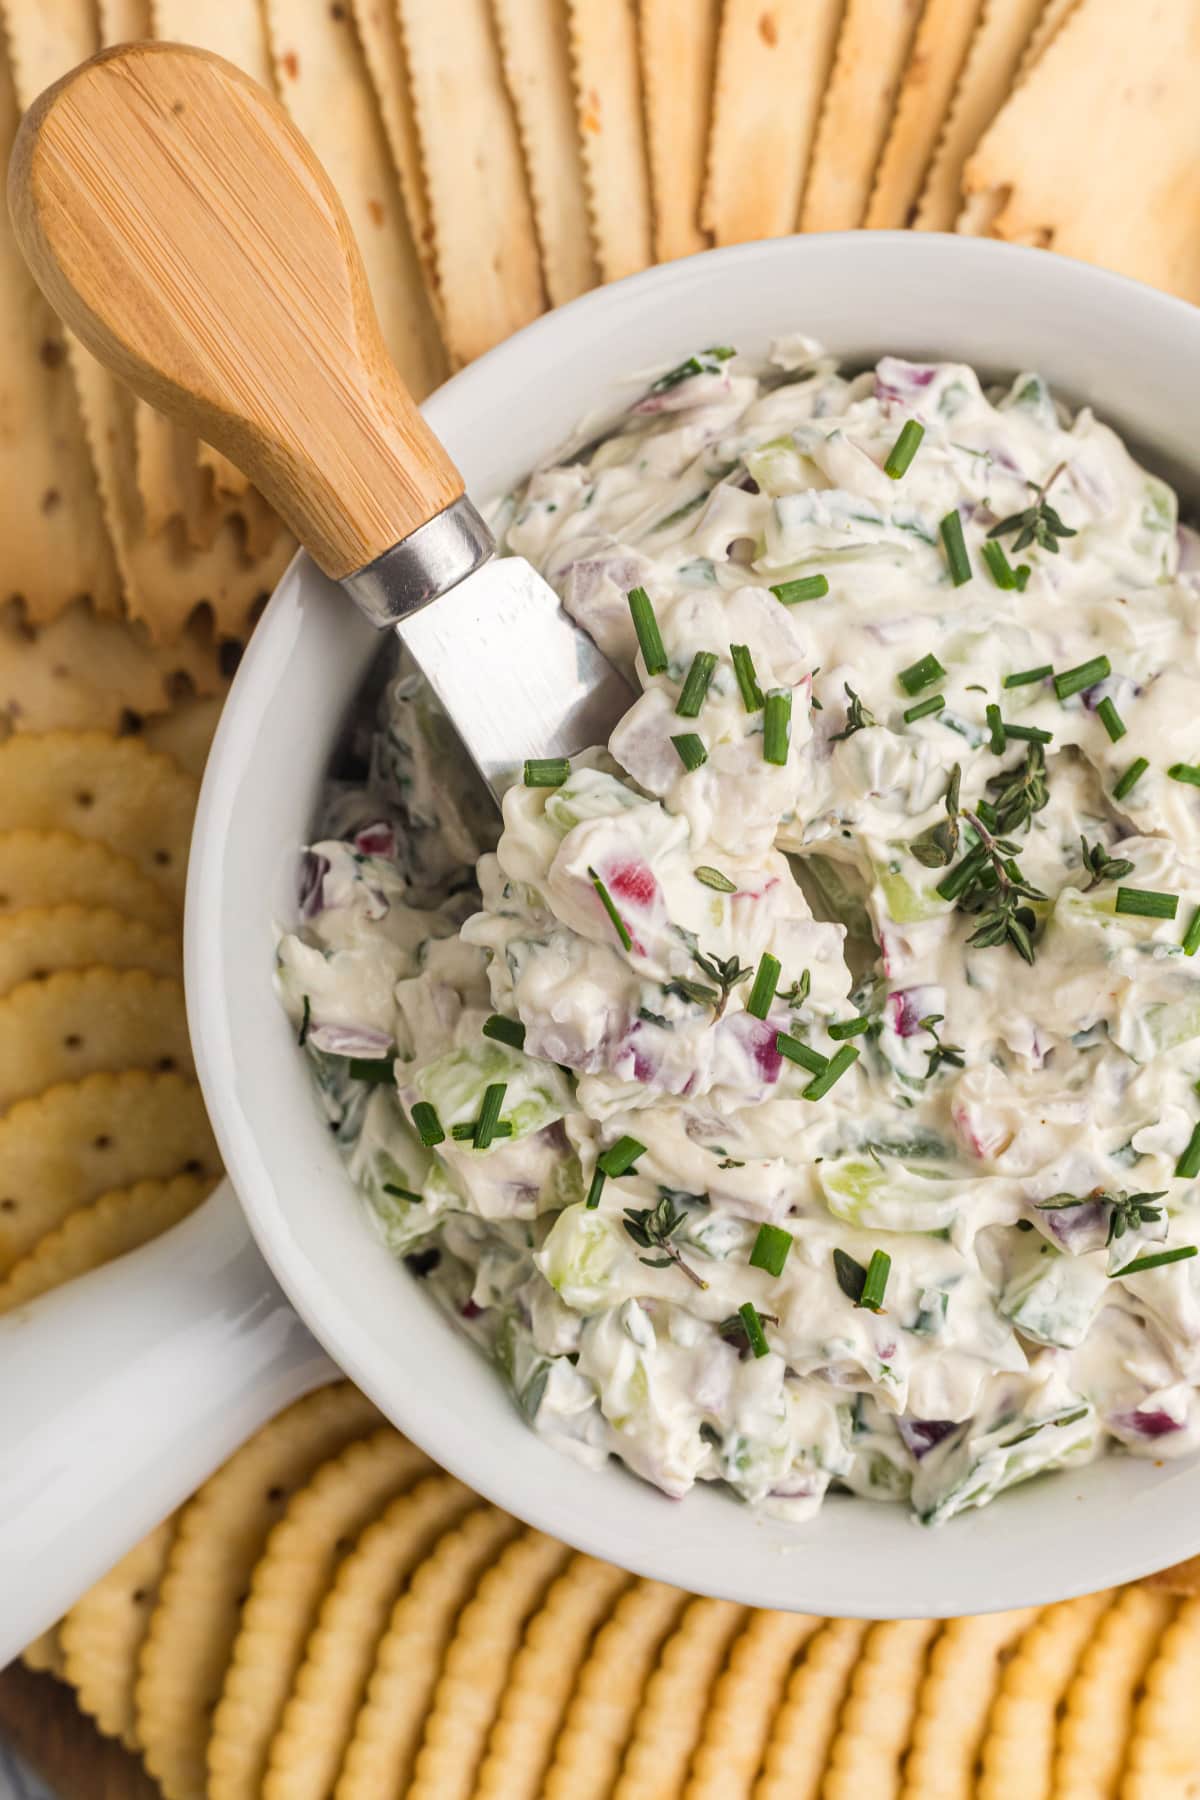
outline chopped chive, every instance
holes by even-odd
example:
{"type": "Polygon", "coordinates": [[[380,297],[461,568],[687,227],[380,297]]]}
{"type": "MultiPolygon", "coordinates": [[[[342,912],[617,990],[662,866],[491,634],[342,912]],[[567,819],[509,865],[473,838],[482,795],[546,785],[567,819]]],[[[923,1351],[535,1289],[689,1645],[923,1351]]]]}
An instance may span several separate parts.
{"type": "Polygon", "coordinates": [[[348,1072],[351,1079],[371,1084],[382,1084],[393,1080],[395,1057],[381,1058],[350,1058],[348,1065],[348,1072]]]}
{"type": "Polygon", "coordinates": [[[828,1067],[829,1059],[802,1041],[786,1033],[780,1032],[776,1035],[775,1046],[778,1053],[814,1075],[822,1075],[828,1067]]]}
{"type": "Polygon", "coordinates": [[[766,1018],[777,990],[782,967],[777,958],[769,952],[764,952],[760,960],[750,994],[746,1002],[746,1011],[760,1019],[766,1018]]]}
{"type": "Polygon", "coordinates": [[[1200,1174],[1200,1123],[1193,1128],[1189,1142],[1177,1163],[1174,1171],[1177,1178],[1193,1179],[1200,1174]]]}
{"type": "Polygon", "coordinates": [[[801,578],[772,586],[770,591],[784,606],[821,598],[829,593],[829,585],[827,577],[822,574],[801,578]]]}
{"type": "Polygon", "coordinates": [[[598,1157],[597,1166],[607,1176],[614,1178],[620,1177],[631,1170],[639,1157],[645,1153],[646,1147],[632,1136],[623,1135],[598,1157]]]}
{"type": "Polygon", "coordinates": [[[1096,709],[1099,717],[1111,741],[1119,741],[1126,733],[1127,728],[1120,716],[1111,698],[1105,697],[1096,709]]]}
{"type": "Polygon", "coordinates": [[[945,697],[941,694],[936,694],[925,699],[906,709],[902,716],[906,723],[912,723],[924,717],[939,713],[945,708],[945,697]]]}
{"type": "Polygon", "coordinates": [[[1178,762],[1169,766],[1167,773],[1171,779],[1183,783],[1200,786],[1200,766],[1178,762]]]}
{"type": "Polygon", "coordinates": [[[764,760],[776,766],[783,766],[787,764],[791,726],[792,696],[790,688],[775,688],[767,694],[765,704],[763,750],[764,760]]]}
{"type": "Polygon", "coordinates": [[[627,952],[632,949],[632,938],[611,897],[606,886],[593,868],[589,867],[587,872],[600,899],[613,925],[623,949],[627,952]]]}
{"type": "Polygon", "coordinates": [[[1175,919],[1178,907],[1178,897],[1161,891],[1136,889],[1118,885],[1115,908],[1116,913],[1162,919],[1175,919]]]}
{"type": "Polygon", "coordinates": [[[406,1201],[410,1203],[421,1203],[423,1196],[415,1191],[399,1185],[384,1182],[382,1191],[389,1195],[406,1201]]]}
{"type": "Polygon", "coordinates": [[[310,1028],[311,1020],[311,1004],[309,995],[303,995],[303,1001],[302,1016],[297,1040],[298,1046],[303,1047],[306,1043],[310,1028]]]}
{"type": "Polygon", "coordinates": [[[996,586],[1004,590],[1011,591],[1017,589],[1017,574],[1010,564],[1001,544],[995,540],[986,540],[981,547],[981,553],[996,586]]]}
{"type": "Polygon", "coordinates": [[[655,675],[665,672],[668,666],[668,660],[652,603],[645,589],[639,586],[632,589],[627,596],[635,630],[648,674],[655,675]]]}
{"type": "MultiPolygon", "coordinates": [[[[479,1121],[475,1120],[451,1126],[451,1139],[461,1142],[476,1142],[479,1128],[479,1121]]],[[[513,1134],[512,1122],[502,1121],[495,1125],[490,1138],[510,1138],[513,1134]]]]}
{"type": "Polygon", "coordinates": [[[924,436],[924,427],[915,420],[907,420],[903,426],[884,464],[884,473],[895,481],[901,479],[909,468],[924,436]]]}
{"type": "Polygon", "coordinates": [[[828,1062],[826,1069],[802,1090],[802,1097],[807,1100],[814,1101],[824,1097],[846,1071],[858,1060],[859,1054],[857,1047],[845,1043],[828,1062]]]}
{"type": "Polygon", "coordinates": [[[716,868],[706,865],[701,865],[693,871],[695,878],[703,884],[719,892],[728,894],[737,892],[737,885],[716,868]]]}
{"type": "Polygon", "coordinates": [[[597,1209],[606,1179],[605,1171],[597,1166],[593,1174],[585,1203],[587,1209],[597,1209]]]}
{"type": "Polygon", "coordinates": [[[1101,655],[1053,677],[1055,693],[1061,702],[1096,685],[1111,674],[1111,665],[1107,655],[1101,655]]]}
{"type": "Polygon", "coordinates": [[[1149,767],[1148,759],[1139,756],[1128,767],[1114,785],[1113,795],[1116,800],[1124,800],[1149,767]]]}
{"type": "Polygon", "coordinates": [[[1053,740],[1053,733],[1042,728],[1004,722],[1004,729],[1007,737],[1018,741],[1025,741],[1046,744],[1053,740]]]}
{"type": "Polygon", "coordinates": [[[857,1016],[846,1020],[833,1022],[828,1027],[828,1035],[837,1042],[860,1035],[869,1030],[871,1022],[869,1017],[857,1016]]]}
{"type": "Polygon", "coordinates": [[[526,1035],[526,1028],[520,1021],[510,1019],[501,1015],[491,1015],[482,1028],[482,1034],[486,1037],[519,1050],[523,1049],[526,1035]]]}
{"type": "Polygon", "coordinates": [[[696,718],[701,710],[718,660],[715,653],[700,651],[695,654],[675,708],[676,716],[696,718]]]}
{"type": "Polygon", "coordinates": [[[759,1230],[749,1258],[750,1266],[761,1268],[771,1275],[777,1277],[781,1274],[794,1240],[792,1234],[780,1227],[764,1223],[759,1230]]]}
{"type": "Polygon", "coordinates": [[[1182,940],[1182,945],[1185,955],[1192,957],[1200,946],[1200,906],[1198,906],[1193,913],[1192,919],[1182,940]]]}
{"type": "Polygon", "coordinates": [[[953,510],[940,521],[940,532],[952,581],[955,586],[963,585],[972,579],[972,571],[964,537],[961,518],[957,510],[953,510]]]}
{"type": "Polygon", "coordinates": [[[985,713],[990,735],[990,750],[997,755],[1003,754],[1007,743],[1005,728],[998,705],[987,704],[985,713]]]}
{"type": "Polygon", "coordinates": [[[555,788],[561,786],[567,779],[570,773],[570,764],[568,758],[547,758],[545,759],[526,759],[524,766],[524,786],[528,788],[555,788]]]}
{"type": "Polygon", "coordinates": [[[742,1322],[750,1348],[757,1359],[769,1354],[769,1346],[766,1339],[760,1316],[752,1302],[747,1302],[738,1308],[738,1314],[742,1322]]]}
{"type": "Polygon", "coordinates": [[[1130,1274],[1144,1271],[1189,1259],[1197,1255],[1199,1249],[1195,1244],[1166,1251],[1149,1254],[1135,1259],[1121,1268],[1112,1272],[1111,1278],[1116,1279],[1130,1274]]]}
{"type": "Polygon", "coordinates": [[[707,761],[707,751],[702,739],[695,733],[685,733],[671,736],[671,741],[685,769],[692,773],[707,761]]]}
{"type": "Polygon", "coordinates": [[[976,846],[961,859],[936,886],[935,891],[943,899],[949,901],[956,900],[983,870],[989,860],[987,848],[981,844],[976,846]]]}
{"type": "Polygon", "coordinates": [[[877,1312],[883,1311],[882,1304],[891,1268],[891,1257],[885,1252],[876,1248],[871,1257],[861,1295],[857,1303],[858,1306],[877,1312]]]}
{"type": "Polygon", "coordinates": [[[730,654],[745,710],[749,712],[761,710],[765,703],[763,694],[759,686],[750,650],[747,645],[730,645],[730,654]]]}
{"type": "Polygon", "coordinates": [[[427,1102],[422,1101],[413,1105],[411,1112],[412,1123],[422,1144],[428,1148],[432,1148],[445,1141],[446,1135],[434,1106],[427,1102]]]}
{"type": "Polygon", "coordinates": [[[1032,572],[1031,566],[1021,562],[1015,569],[1016,585],[1017,591],[1024,593],[1032,572]]]}
{"type": "Polygon", "coordinates": [[[913,696],[936,681],[945,677],[946,671],[933,653],[927,653],[912,665],[899,672],[897,679],[899,684],[909,696],[913,696]]]}
{"type": "Polygon", "coordinates": [[[1003,685],[1006,689],[1037,683],[1053,675],[1053,665],[1043,665],[1023,671],[1012,673],[1005,677],[1003,685]]]}
{"type": "Polygon", "coordinates": [[[490,1083],[485,1089],[475,1130],[475,1147],[480,1150],[488,1148],[496,1135],[507,1086],[506,1082],[490,1083]]]}

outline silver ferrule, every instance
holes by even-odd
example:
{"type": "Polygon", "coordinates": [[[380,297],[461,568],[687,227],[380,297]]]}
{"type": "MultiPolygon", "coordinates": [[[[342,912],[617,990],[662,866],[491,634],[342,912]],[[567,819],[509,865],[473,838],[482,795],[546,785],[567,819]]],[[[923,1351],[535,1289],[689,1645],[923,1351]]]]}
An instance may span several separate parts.
{"type": "Polygon", "coordinates": [[[341,583],[363,613],[378,628],[395,625],[446,593],[484,564],[496,549],[492,532],[465,495],[366,566],[343,578],[341,583]]]}

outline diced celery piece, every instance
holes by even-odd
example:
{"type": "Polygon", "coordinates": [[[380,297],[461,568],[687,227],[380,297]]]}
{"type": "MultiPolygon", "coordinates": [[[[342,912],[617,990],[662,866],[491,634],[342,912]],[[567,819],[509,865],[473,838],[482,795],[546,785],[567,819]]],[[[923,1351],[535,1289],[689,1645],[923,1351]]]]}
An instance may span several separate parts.
{"type": "Polygon", "coordinates": [[[618,1221],[607,1214],[576,1203],[566,1208],[559,1216],[535,1259],[549,1283],[567,1306],[586,1315],[608,1309],[621,1297],[622,1280],[628,1260],[626,1252],[628,1243],[618,1221]]]}
{"type": "Polygon", "coordinates": [[[877,884],[882,893],[888,915],[896,924],[912,924],[937,917],[946,911],[948,904],[934,893],[914,887],[905,876],[885,865],[876,863],[874,867],[877,884]]]}
{"type": "Polygon", "coordinates": [[[1018,1330],[1037,1343],[1069,1349],[1077,1348],[1085,1339],[1109,1289],[1105,1264],[1101,1258],[1067,1256],[1035,1234],[1028,1234],[1018,1262],[999,1299],[999,1310],[1018,1330]]]}
{"type": "Polygon", "coordinates": [[[571,1101],[565,1078],[553,1064],[530,1057],[506,1045],[481,1037],[476,1047],[453,1050],[427,1066],[414,1080],[421,1097],[434,1105],[444,1128],[476,1118],[486,1087],[499,1081],[507,1084],[501,1116],[513,1123],[513,1138],[522,1138],[558,1120],[570,1109],[571,1101]]]}
{"type": "Polygon", "coordinates": [[[853,1158],[821,1162],[816,1171],[830,1213],[850,1224],[876,1230],[930,1232],[945,1229],[958,1217],[961,1201],[956,1183],[928,1178],[903,1166],[866,1159],[853,1158]]]}
{"type": "Polygon", "coordinates": [[[563,836],[583,821],[612,816],[639,807],[653,804],[612,775],[594,768],[583,768],[573,771],[564,784],[550,793],[545,806],[545,816],[563,836]]]}

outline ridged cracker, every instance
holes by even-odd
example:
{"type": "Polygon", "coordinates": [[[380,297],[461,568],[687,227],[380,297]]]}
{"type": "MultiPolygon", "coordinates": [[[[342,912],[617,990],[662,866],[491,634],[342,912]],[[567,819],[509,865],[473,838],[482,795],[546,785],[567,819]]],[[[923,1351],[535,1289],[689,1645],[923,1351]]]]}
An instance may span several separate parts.
{"type": "Polygon", "coordinates": [[[76,1082],[98,1072],[137,1068],[194,1072],[181,981],[175,976],[156,976],[143,969],[90,968],[59,971],[44,978],[25,981],[0,1000],[0,1111],[62,1083],[76,1082]]]}
{"type": "Polygon", "coordinates": [[[1016,1792],[1025,1800],[1047,1800],[1051,1793],[1058,1708],[1073,1678],[1083,1653],[1115,1596],[1109,1591],[1070,1601],[1046,1610],[1022,1638],[1006,1667],[981,1746],[977,1800],[1008,1800],[1016,1792]]]}
{"type": "Polygon", "coordinates": [[[664,1793],[674,1794],[682,1788],[693,1751],[699,1741],[712,1692],[738,1637],[750,1622],[750,1610],[727,1601],[703,1597],[692,1599],[673,1634],[664,1643],[659,1662],[650,1678],[614,1791],[615,1800],[646,1800],[664,1793]]]}
{"type": "Polygon", "coordinates": [[[349,1383],[339,1383],[302,1398],[266,1425],[203,1485],[179,1515],[179,1524],[141,1655],[135,1691],[135,1728],[150,1773],[159,1781],[167,1800],[206,1800],[205,1751],[212,1717],[238,1630],[240,1604],[271,1529],[291,1496],[328,1459],[381,1424],[377,1409],[349,1383]]]}
{"type": "Polygon", "coordinates": [[[1200,1592],[1200,1555],[1143,1578],[1144,1585],[1171,1594],[1187,1596],[1200,1592]]]}
{"type": "Polygon", "coordinates": [[[641,0],[638,18],[641,67],[654,222],[654,257],[659,263],[701,251],[712,241],[699,222],[705,176],[720,17],[720,0],[641,0]]]}
{"type": "Polygon", "coordinates": [[[1196,1703],[1200,1685],[1200,1597],[1184,1601],[1176,1617],[1168,1628],[1146,1673],[1143,1695],[1137,1707],[1121,1793],[1123,1800],[1191,1800],[1200,1763],[1200,1706],[1196,1703]]]}
{"type": "Polygon", "coordinates": [[[816,1616],[757,1609],[734,1644],[729,1661],[714,1687],[701,1739],[694,1754],[684,1800],[750,1800],[794,1661],[823,1621],[816,1616]]]}
{"type": "Polygon", "coordinates": [[[158,884],[142,874],[133,862],[105,845],[62,830],[19,829],[0,832],[0,919],[25,909],[71,902],[87,907],[108,906],[158,932],[178,933],[180,922],[178,908],[158,884]]]}
{"type": "Polygon", "coordinates": [[[269,1751],[311,1631],[347,1548],[394,1498],[430,1471],[429,1458],[387,1425],[323,1465],[292,1498],[282,1519],[275,1526],[255,1567],[206,1748],[209,1800],[255,1800],[262,1794],[269,1751]]]}
{"type": "Polygon", "coordinates": [[[1179,1610],[1175,1597],[1136,1586],[1125,1589],[1099,1624],[1065,1696],[1058,1732],[1052,1787],[1056,1800],[1093,1800],[1116,1792],[1128,1752],[1136,1698],[1165,1633],[1179,1610]]]}
{"type": "Polygon", "coordinates": [[[821,112],[800,217],[802,231],[854,230],[863,223],[876,169],[891,123],[921,10],[921,0],[848,0],[821,112]]]}
{"type": "Polygon", "coordinates": [[[172,757],[175,762],[199,781],[203,774],[212,740],[219,720],[223,702],[220,698],[196,698],[182,701],[168,713],[147,721],[140,735],[149,748],[172,757]]]}
{"type": "Polygon", "coordinates": [[[70,1609],[61,1626],[65,1676],[75,1689],[77,1702],[104,1734],[119,1739],[133,1752],[139,1748],[135,1731],[134,1690],[138,1659],[176,1530],[176,1514],[151,1531],[70,1609]]]}
{"type": "Polygon", "coordinates": [[[763,1761],[763,1773],[755,1792],[755,1800],[816,1800],[852,1673],[870,1625],[862,1620],[836,1619],[828,1621],[809,1642],[806,1654],[790,1677],[784,1700],[774,1720],[763,1761]]]}
{"type": "Polygon", "coordinates": [[[869,229],[900,229],[910,224],[955,93],[984,0],[926,0],[863,221],[869,229]]]}
{"type": "Polygon", "coordinates": [[[909,1741],[931,1644],[941,1629],[940,1621],[903,1619],[877,1622],[867,1635],[830,1750],[829,1765],[822,1789],[823,1800],[848,1800],[867,1792],[881,1800],[894,1800],[900,1790],[902,1758],[909,1741]]]}
{"type": "Polygon", "coordinates": [[[36,1672],[50,1673],[61,1679],[65,1672],[65,1660],[60,1637],[60,1628],[57,1623],[42,1633],[25,1647],[21,1654],[21,1660],[24,1666],[36,1672]]]}
{"type": "Polygon", "coordinates": [[[0,916],[0,997],[8,994],[21,983],[64,970],[97,966],[143,969],[157,975],[179,975],[182,951],[176,933],[157,932],[109,907],[89,908],[73,903],[54,906],[32,907],[0,916]]]}
{"type": "Polygon", "coordinates": [[[645,136],[634,0],[566,0],[577,120],[593,236],[602,280],[615,280],[649,266],[653,259],[653,220],[649,166],[645,136]]]}
{"type": "Polygon", "coordinates": [[[1080,0],[1045,0],[1045,6],[1030,37],[1017,72],[1017,82],[1024,80],[1061,29],[1071,12],[1080,4],[1080,0]]]}
{"type": "Polygon", "coordinates": [[[973,1800],[979,1752],[988,1719],[1011,1650],[1038,1619],[1038,1608],[1027,1609],[949,1620],[932,1648],[919,1697],[905,1771],[904,1800],[973,1800]]]}
{"type": "Polygon", "coordinates": [[[394,0],[352,0],[355,20],[393,160],[417,257],[435,316],[440,308],[433,243],[433,230],[411,88],[394,0]]]}
{"type": "Polygon", "coordinates": [[[125,1072],[118,1074],[102,1073],[52,1088],[37,1098],[19,1102],[0,1119],[0,1280],[49,1232],[57,1228],[72,1210],[87,1205],[107,1191],[147,1178],[168,1178],[180,1172],[215,1177],[220,1165],[198,1085],[176,1073],[125,1072]]]}

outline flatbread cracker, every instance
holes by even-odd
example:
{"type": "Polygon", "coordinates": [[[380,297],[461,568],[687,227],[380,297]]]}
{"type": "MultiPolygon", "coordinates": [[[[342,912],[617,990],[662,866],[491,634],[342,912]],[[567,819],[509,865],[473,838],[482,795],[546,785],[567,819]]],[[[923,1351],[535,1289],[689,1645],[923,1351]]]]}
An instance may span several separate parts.
{"type": "MultiPolygon", "coordinates": [[[[960,211],[964,166],[1007,98],[1022,55],[1045,0],[985,0],[978,25],[972,39],[937,147],[919,198],[913,224],[919,230],[952,230],[960,211]]],[[[1053,112],[1039,121],[1039,152],[1044,141],[1053,112]]]]}
{"type": "MultiPolygon", "coordinates": [[[[458,1527],[444,1534],[396,1602],[376,1652],[363,1702],[356,1717],[335,1791],[335,1800],[378,1800],[382,1792],[406,1792],[426,1715],[458,1617],[484,1573],[520,1529],[508,1515],[488,1505],[471,1512],[458,1527]]],[[[309,1646],[306,1667],[315,1668],[328,1653],[320,1626],[309,1646]]],[[[290,1704],[302,1701],[299,1689],[290,1704]]]]}
{"type": "Polygon", "coordinates": [[[823,1620],[811,1615],[761,1610],[753,1612],[746,1629],[735,1642],[728,1664],[714,1688],[701,1739],[693,1758],[685,1800],[750,1800],[769,1737],[793,1663],[823,1620]]]}
{"type": "Polygon", "coordinates": [[[415,249],[431,305],[436,315],[440,308],[433,243],[433,231],[411,89],[394,0],[353,0],[354,16],[392,156],[415,249]]]}
{"type": "Polygon", "coordinates": [[[439,1472],[390,1503],[383,1515],[367,1528],[339,1567],[332,1590],[327,1594],[279,1728],[270,1747],[270,1765],[261,1790],[262,1800],[326,1800],[333,1790],[390,1613],[413,1572],[433,1550],[438,1541],[479,1501],[456,1479],[439,1472]]]}
{"type": "Polygon", "coordinates": [[[1019,1643],[1006,1668],[981,1746],[977,1800],[1007,1800],[1016,1792],[1025,1800],[1046,1800],[1051,1795],[1057,1712],[1088,1644],[1115,1597],[1110,1591],[1075,1599],[1047,1609],[1019,1643]]]}
{"type": "Polygon", "coordinates": [[[0,833],[0,920],[25,909],[70,902],[86,907],[107,906],[157,932],[178,933],[180,922],[178,908],[157,884],[141,874],[133,862],[104,845],[64,831],[22,829],[0,833]]]}
{"type": "Polygon", "coordinates": [[[636,20],[633,0],[566,0],[577,120],[594,241],[602,280],[616,280],[649,266],[653,259],[653,221],[648,157],[644,131],[636,20]]]}
{"type": "Polygon", "coordinates": [[[1011,1651],[1039,1617],[1036,1607],[1019,1610],[950,1620],[932,1647],[918,1701],[905,1770],[903,1800],[973,1800],[979,1753],[990,1711],[1011,1651]]]}
{"type": "Polygon", "coordinates": [[[899,229],[910,224],[979,20],[984,0],[926,0],[863,222],[870,229],[899,229]]]}
{"type": "Polygon", "coordinates": [[[171,756],[176,763],[198,780],[202,777],[211,744],[221,712],[223,701],[221,697],[184,699],[166,714],[148,719],[140,735],[150,749],[171,756]]]}
{"type": "Polygon", "coordinates": [[[58,906],[26,908],[0,917],[0,997],[8,994],[22,983],[38,979],[62,970],[80,970],[95,966],[126,969],[142,969],[159,976],[178,976],[181,968],[181,948],[176,934],[159,932],[108,907],[91,908],[69,903],[58,906]]]}
{"type": "Polygon", "coordinates": [[[801,231],[849,230],[862,225],[878,161],[889,129],[921,9],[921,0],[848,0],[821,112],[800,217],[801,231]]]}
{"type": "Polygon", "coordinates": [[[641,0],[639,15],[640,56],[654,220],[654,257],[659,263],[695,253],[709,246],[710,239],[699,223],[715,80],[720,0],[641,0]]]}
{"type": "Polygon", "coordinates": [[[867,1792],[882,1799],[899,1794],[902,1758],[908,1744],[931,1645],[941,1629],[940,1621],[904,1619],[875,1623],[866,1638],[830,1751],[830,1763],[822,1789],[823,1800],[847,1800],[867,1792]]]}
{"type": "Polygon", "coordinates": [[[529,1622],[524,1641],[512,1666],[475,1789],[477,1796],[494,1796],[496,1800],[538,1800],[575,1681],[597,1631],[608,1619],[621,1594],[631,1586],[632,1576],[611,1565],[583,1555],[575,1557],[549,1589],[542,1607],[529,1622]]]}
{"type": "Polygon", "coordinates": [[[543,310],[544,300],[535,225],[515,118],[503,79],[498,44],[487,0],[441,0],[433,7],[424,0],[397,0],[431,216],[436,277],[446,344],[452,364],[466,363],[533,319],[543,310]]]}
{"type": "Polygon", "coordinates": [[[294,1494],[282,1519],[272,1530],[253,1574],[207,1746],[209,1800],[257,1800],[263,1792],[268,1753],[318,1612],[347,1548],[394,1498],[431,1471],[430,1459],[388,1425],[354,1443],[318,1470],[307,1485],[294,1494]]]}
{"type": "Polygon", "coordinates": [[[527,1531],[510,1545],[481,1579],[475,1599],[461,1613],[434,1695],[407,1800],[469,1800],[484,1749],[527,1618],[541,1605],[544,1595],[569,1558],[569,1549],[535,1531],[527,1531]]]}
{"type": "Polygon", "coordinates": [[[148,1180],[111,1192],[69,1214],[62,1224],[42,1237],[0,1284],[0,1316],[145,1244],[186,1217],[212,1188],[218,1178],[215,1172],[205,1176],[182,1174],[167,1180],[148,1180]]]}
{"type": "Polygon", "coordinates": [[[1085,1800],[1116,1793],[1127,1751],[1135,1698],[1164,1635],[1179,1609],[1174,1597],[1138,1586],[1124,1590],[1099,1626],[1066,1693],[1059,1727],[1053,1778],[1055,1800],[1085,1800]]]}
{"type": "Polygon", "coordinates": [[[1123,1800],[1190,1800],[1195,1793],[1196,1772],[1200,1765],[1200,1707],[1196,1706],[1200,1678],[1200,1598],[1186,1599],[1166,1632],[1146,1672],[1144,1694],[1137,1709],[1121,1792],[1123,1800]]]}
{"type": "Polygon", "coordinates": [[[651,1796],[681,1791],[693,1750],[700,1738],[712,1691],[740,1634],[748,1627],[750,1610],[727,1601],[702,1597],[691,1600],[674,1634],[665,1642],[658,1666],[650,1677],[614,1793],[614,1800],[650,1800],[651,1796]]]}
{"type": "Polygon", "coordinates": [[[1017,82],[1024,80],[1056,36],[1069,15],[1081,0],[1045,0],[1044,9],[1030,37],[1017,71],[1017,82]]]}
{"type": "Polygon", "coordinates": [[[147,1178],[169,1178],[180,1172],[215,1178],[221,1170],[198,1085],[176,1073],[125,1072],[92,1074],[80,1082],[54,1087],[36,1099],[21,1101],[0,1119],[0,1279],[4,1279],[47,1233],[56,1229],[70,1213],[110,1190],[147,1178]]]}
{"type": "Polygon", "coordinates": [[[201,1487],[179,1515],[179,1525],[142,1651],[135,1691],[135,1730],[148,1767],[169,1800],[206,1800],[205,1752],[211,1721],[238,1629],[239,1608],[268,1535],[292,1495],[322,1463],[383,1423],[372,1404],[348,1383],[338,1383],[304,1397],[265,1426],[201,1487]]]}
{"type": "Polygon", "coordinates": [[[784,1701],[775,1718],[764,1758],[763,1774],[755,1791],[755,1800],[816,1800],[851,1675],[870,1625],[865,1620],[829,1620],[809,1643],[807,1653],[790,1678],[784,1701]]]}
{"type": "Polygon", "coordinates": [[[702,221],[718,245],[789,234],[796,229],[819,111],[833,57],[843,0],[778,0],[767,6],[760,0],[724,0],[718,49],[716,82],[702,221]]]}
{"type": "Polygon", "coordinates": [[[22,983],[0,1001],[0,1111],[62,1083],[78,1081],[97,1072],[138,1068],[194,1072],[181,983],[176,976],[156,976],[143,969],[88,968],[61,971],[22,983]]]}
{"type": "Polygon", "coordinates": [[[599,270],[590,230],[587,188],[573,97],[569,38],[564,0],[493,0],[504,76],[513,105],[525,159],[547,295],[554,307],[597,285],[599,270]]]}
{"type": "Polygon", "coordinates": [[[0,746],[0,831],[62,827],[81,837],[99,840],[132,860],[178,902],[182,901],[197,783],[169,759],[150,750],[136,738],[113,738],[98,732],[15,735],[0,746]]]}
{"type": "Polygon", "coordinates": [[[28,1669],[52,1674],[61,1679],[64,1674],[64,1656],[61,1644],[58,1624],[48,1629],[26,1646],[21,1655],[21,1661],[28,1669]]]}
{"type": "Polygon", "coordinates": [[[139,1748],[134,1727],[134,1686],[138,1658],[174,1537],[177,1515],[173,1515],[150,1532],[71,1608],[60,1628],[66,1678],[75,1688],[77,1702],[105,1735],[119,1739],[133,1752],[139,1748]]]}
{"type": "Polygon", "coordinates": [[[102,42],[106,45],[145,40],[152,35],[150,0],[97,0],[102,42]]]}

